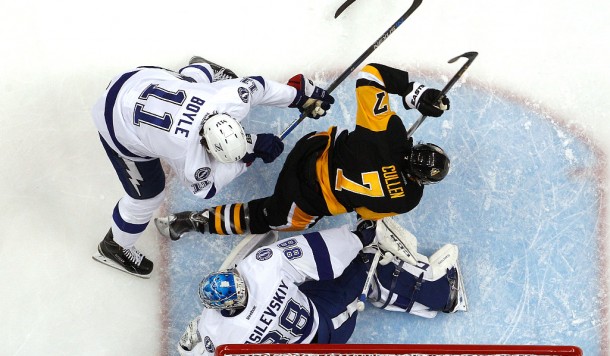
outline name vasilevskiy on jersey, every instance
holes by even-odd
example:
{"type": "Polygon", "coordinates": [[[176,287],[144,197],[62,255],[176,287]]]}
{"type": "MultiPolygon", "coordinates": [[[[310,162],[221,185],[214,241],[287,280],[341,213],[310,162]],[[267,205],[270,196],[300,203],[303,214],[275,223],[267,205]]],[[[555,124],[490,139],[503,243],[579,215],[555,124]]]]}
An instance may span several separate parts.
{"type": "MultiPolygon", "coordinates": [[[[246,344],[251,343],[259,343],[264,335],[265,335],[269,325],[273,322],[274,318],[278,317],[278,312],[281,310],[286,298],[288,287],[282,279],[281,283],[276,290],[272,299],[261,315],[253,331],[245,342],[246,344]]],[[[252,315],[251,313],[248,318],[252,315]]]]}

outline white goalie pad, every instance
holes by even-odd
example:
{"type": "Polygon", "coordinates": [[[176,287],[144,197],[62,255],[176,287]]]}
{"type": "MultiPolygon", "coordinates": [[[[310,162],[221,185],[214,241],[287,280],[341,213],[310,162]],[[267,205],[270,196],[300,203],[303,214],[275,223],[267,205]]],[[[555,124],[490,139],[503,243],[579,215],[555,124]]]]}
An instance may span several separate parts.
{"type": "MultiPolygon", "coordinates": [[[[427,261],[427,258],[417,252],[417,240],[415,236],[401,226],[391,218],[387,217],[377,222],[376,232],[379,245],[382,250],[390,253],[396,257],[412,265],[417,265],[417,261],[427,261]]],[[[383,258],[386,260],[387,256],[383,258]]]]}
{"type": "Polygon", "coordinates": [[[252,252],[260,247],[269,245],[275,243],[278,239],[278,231],[270,231],[265,234],[249,234],[242,239],[239,244],[234,247],[221,266],[218,270],[224,270],[233,268],[242,260],[252,252]]]}
{"type": "Polygon", "coordinates": [[[446,244],[438,250],[429,258],[430,268],[432,275],[432,279],[437,279],[446,275],[448,270],[454,268],[456,269],[457,279],[457,283],[450,288],[457,288],[453,291],[456,293],[456,303],[453,309],[448,312],[453,313],[457,311],[468,311],[468,304],[463,279],[459,265],[458,260],[459,251],[457,246],[452,244],[446,244]]]}
{"type": "Polygon", "coordinates": [[[429,257],[429,261],[430,267],[432,274],[429,278],[432,280],[436,280],[447,273],[447,270],[452,268],[457,265],[458,255],[458,246],[451,244],[446,244],[429,257]]]}

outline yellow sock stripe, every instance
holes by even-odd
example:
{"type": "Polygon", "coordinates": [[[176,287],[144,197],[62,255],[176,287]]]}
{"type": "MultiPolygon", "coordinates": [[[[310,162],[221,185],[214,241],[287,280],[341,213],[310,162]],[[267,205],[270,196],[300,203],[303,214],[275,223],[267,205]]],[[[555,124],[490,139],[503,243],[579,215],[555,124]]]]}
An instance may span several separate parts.
{"type": "Polygon", "coordinates": [[[233,210],[233,220],[235,228],[237,234],[243,234],[243,230],[241,226],[241,215],[242,203],[238,203],[234,205],[233,210]]]}
{"type": "Polygon", "coordinates": [[[222,230],[223,221],[222,206],[216,206],[215,209],[214,216],[215,214],[214,223],[215,229],[217,234],[221,234],[224,235],[223,228],[222,230]]]}

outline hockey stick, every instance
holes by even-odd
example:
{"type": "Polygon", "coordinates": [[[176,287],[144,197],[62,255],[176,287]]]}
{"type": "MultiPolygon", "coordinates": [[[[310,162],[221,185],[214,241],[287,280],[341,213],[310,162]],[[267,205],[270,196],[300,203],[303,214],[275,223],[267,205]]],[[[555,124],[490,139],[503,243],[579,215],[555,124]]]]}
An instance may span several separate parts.
{"type": "Polygon", "coordinates": [[[366,308],[364,303],[367,297],[368,291],[372,282],[372,278],[375,272],[381,256],[381,251],[377,245],[377,250],[375,254],[366,278],[363,288],[362,292],[357,303],[357,310],[361,312],[366,308]]]}
{"type": "Polygon", "coordinates": [[[334,17],[335,19],[348,7],[353,3],[356,1],[354,0],[346,0],[337,10],[335,13],[334,17]]]}
{"type": "MultiPolygon", "coordinates": [[[[441,98],[445,95],[460,78],[468,68],[474,60],[478,54],[477,52],[467,52],[449,60],[448,63],[453,63],[462,57],[467,58],[467,61],[454,76],[445,86],[434,101],[435,103],[439,102],[441,98]]],[[[407,132],[407,137],[411,137],[413,133],[423,122],[427,116],[422,115],[411,127],[407,132]]]]}
{"type": "MultiPolygon", "coordinates": [[[[330,93],[342,82],[378,47],[418,8],[421,4],[423,0],[414,0],[410,8],[378,39],[348,68],[333,82],[331,84],[326,91],[330,93]]],[[[314,105],[311,105],[309,110],[306,110],[302,112],[298,119],[294,121],[284,130],[280,136],[282,140],[298,125],[306,118],[310,111],[314,109],[314,105]]]]}

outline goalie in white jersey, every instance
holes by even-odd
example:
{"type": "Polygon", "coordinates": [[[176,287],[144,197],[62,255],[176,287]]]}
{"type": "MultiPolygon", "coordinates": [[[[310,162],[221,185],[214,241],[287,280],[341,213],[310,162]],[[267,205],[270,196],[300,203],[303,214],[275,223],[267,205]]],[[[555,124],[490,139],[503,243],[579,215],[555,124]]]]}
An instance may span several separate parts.
{"type": "Polygon", "coordinates": [[[252,107],[259,105],[298,108],[301,112],[313,105],[310,116],[316,118],[323,116],[335,99],[300,74],[293,77],[287,85],[257,76],[238,78],[233,72],[200,57],[193,57],[188,65],[177,72],[155,67],[139,67],[119,75],[112,80],[103,96],[95,104],[92,113],[103,146],[117,173],[126,193],[114,208],[111,226],[93,258],[101,262],[134,275],[148,278],[153,268],[153,263],[141,254],[134,246],[164,198],[165,174],[161,165],[161,160],[168,164],[196,196],[208,199],[243,172],[258,157],[266,163],[272,162],[283,150],[281,139],[273,134],[247,134],[239,122],[246,117],[252,107]]]}
{"type": "MultiPolygon", "coordinates": [[[[199,295],[205,309],[188,326],[179,342],[178,349],[182,356],[213,355],[216,347],[224,344],[265,343],[289,343],[294,344],[317,343],[346,343],[355,329],[359,298],[365,292],[374,306],[393,311],[404,312],[429,318],[436,316],[438,311],[449,313],[466,309],[464,289],[457,266],[458,249],[455,245],[445,245],[429,258],[416,252],[416,240],[411,234],[397,227],[390,218],[384,218],[381,223],[366,221],[360,223],[353,233],[347,226],[309,233],[290,238],[256,249],[242,260],[227,264],[230,268],[209,274],[200,282],[199,295]],[[377,265],[373,256],[378,245],[385,253],[385,261],[377,265]],[[375,274],[370,288],[364,286],[372,263],[375,267],[375,274]]],[[[259,234],[255,240],[263,241],[259,234]]]]}

